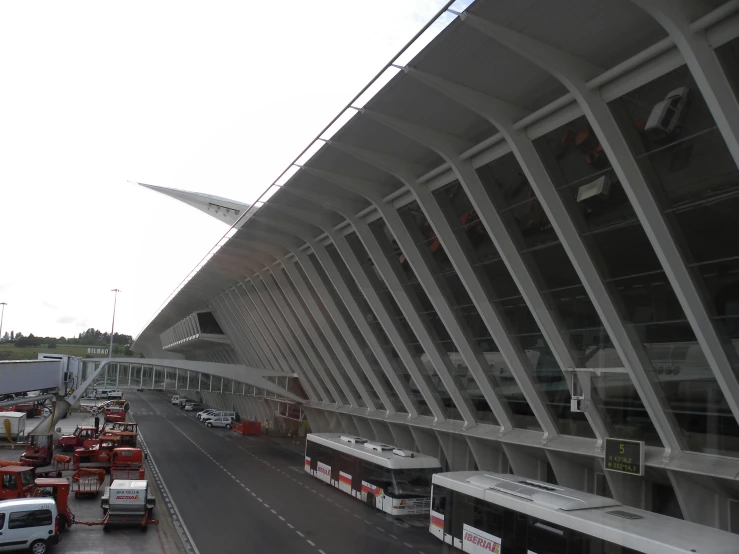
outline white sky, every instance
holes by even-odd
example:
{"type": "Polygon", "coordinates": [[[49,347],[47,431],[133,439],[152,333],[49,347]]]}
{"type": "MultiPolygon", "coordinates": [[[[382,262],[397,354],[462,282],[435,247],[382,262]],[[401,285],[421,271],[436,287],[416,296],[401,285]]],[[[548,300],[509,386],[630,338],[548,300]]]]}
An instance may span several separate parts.
{"type": "Polygon", "coordinates": [[[253,202],[311,140],[444,4],[444,0],[285,0],[278,2],[6,2],[0,3],[0,238],[0,302],[7,302],[3,331],[71,337],[90,327],[110,330],[114,288],[120,288],[115,331],[136,335],[183,278],[228,228],[193,208],[131,184],[127,180],[208,193],[247,202],[253,202]]]}

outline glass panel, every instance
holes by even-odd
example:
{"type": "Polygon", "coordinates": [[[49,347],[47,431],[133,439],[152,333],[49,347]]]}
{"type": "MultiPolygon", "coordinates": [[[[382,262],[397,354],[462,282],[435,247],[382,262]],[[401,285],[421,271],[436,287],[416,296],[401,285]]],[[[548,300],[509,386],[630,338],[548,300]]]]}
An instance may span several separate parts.
{"type": "MultiPolygon", "coordinates": [[[[699,287],[708,292],[708,311],[717,313],[718,331],[726,331],[726,303],[722,301],[710,303],[710,295],[719,281],[727,282],[725,263],[739,255],[739,244],[735,237],[736,219],[734,210],[739,206],[739,196],[736,190],[739,173],[707,106],[688,68],[683,66],[609,104],[688,263],[699,263],[693,272],[699,287]]],[[[645,346],[652,364],[651,370],[661,387],[677,422],[693,450],[734,455],[739,454],[739,429],[682,309],[665,276],[660,270],[650,269],[651,273],[615,282],[630,320],[645,346]]],[[[730,297],[732,290],[721,287],[730,297]]],[[[639,241],[646,243],[646,235],[639,241]]],[[[735,372],[739,363],[734,361],[735,372]]]]}

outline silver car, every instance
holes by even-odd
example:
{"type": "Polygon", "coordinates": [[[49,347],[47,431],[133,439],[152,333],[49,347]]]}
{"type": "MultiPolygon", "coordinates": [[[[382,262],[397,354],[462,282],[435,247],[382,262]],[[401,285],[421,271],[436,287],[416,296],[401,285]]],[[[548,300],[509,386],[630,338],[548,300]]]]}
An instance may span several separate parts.
{"type": "Polygon", "coordinates": [[[218,416],[220,417],[213,418],[206,421],[206,427],[224,427],[227,429],[231,429],[232,418],[227,416],[218,416]]]}

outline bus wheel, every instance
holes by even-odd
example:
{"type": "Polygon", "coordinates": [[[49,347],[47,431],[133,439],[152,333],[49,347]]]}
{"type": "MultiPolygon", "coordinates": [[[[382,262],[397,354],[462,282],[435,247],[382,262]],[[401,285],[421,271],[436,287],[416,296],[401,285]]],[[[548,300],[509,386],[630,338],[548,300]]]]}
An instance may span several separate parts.
{"type": "Polygon", "coordinates": [[[369,507],[374,508],[376,507],[376,500],[375,496],[371,494],[367,494],[366,502],[369,507]]]}

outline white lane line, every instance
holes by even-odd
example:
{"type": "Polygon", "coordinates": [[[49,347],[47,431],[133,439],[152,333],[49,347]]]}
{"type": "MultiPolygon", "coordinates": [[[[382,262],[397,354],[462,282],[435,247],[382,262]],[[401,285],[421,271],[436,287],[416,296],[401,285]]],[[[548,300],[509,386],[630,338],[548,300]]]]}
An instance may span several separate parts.
{"type": "Polygon", "coordinates": [[[284,522],[285,521],[284,517],[278,515],[278,518],[284,522]]]}
{"type": "Polygon", "coordinates": [[[277,515],[277,512],[273,509],[269,510],[274,514],[277,515]]]}
{"type": "Polygon", "coordinates": [[[311,546],[315,547],[315,543],[314,543],[310,540],[306,539],[306,542],[310,544],[311,546]]]}
{"type": "Polygon", "coordinates": [[[299,531],[296,531],[296,533],[300,536],[304,538],[305,537],[304,534],[299,531]]]}
{"type": "Polygon", "coordinates": [[[407,547],[409,548],[413,548],[414,547],[410,544],[406,542],[402,543],[407,547]]]}
{"type": "Polygon", "coordinates": [[[395,536],[391,534],[387,535],[394,540],[398,540],[399,539],[395,536]]]}
{"type": "Polygon", "coordinates": [[[289,528],[294,529],[294,526],[292,524],[288,523],[287,522],[288,527],[291,527],[289,528]]]}

